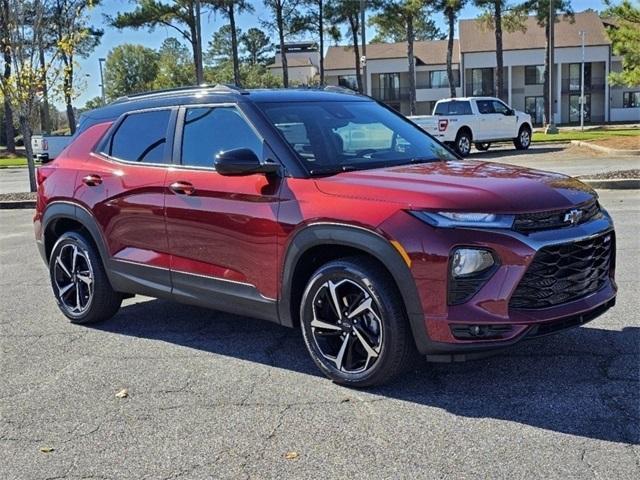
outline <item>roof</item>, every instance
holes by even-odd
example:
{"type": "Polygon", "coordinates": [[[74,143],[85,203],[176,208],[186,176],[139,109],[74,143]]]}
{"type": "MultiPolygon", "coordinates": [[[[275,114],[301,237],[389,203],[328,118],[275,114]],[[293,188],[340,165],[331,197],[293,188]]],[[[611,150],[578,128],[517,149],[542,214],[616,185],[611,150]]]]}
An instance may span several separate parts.
{"type": "MultiPolygon", "coordinates": [[[[433,65],[445,64],[446,60],[448,40],[435,40],[433,41],[422,41],[414,42],[414,54],[418,65],[422,64],[433,65]]],[[[353,47],[349,46],[333,46],[328,49],[324,62],[325,70],[330,70],[355,69],[355,61],[353,47]]],[[[401,42],[397,43],[375,43],[367,45],[367,61],[373,60],[407,58],[407,42],[401,42]]],[[[459,42],[456,38],[454,41],[453,59],[456,64],[459,57],[459,42]]]]}
{"type": "MultiPolygon", "coordinates": [[[[559,21],[555,25],[555,48],[562,47],[579,46],[581,42],[579,33],[582,29],[586,32],[585,41],[586,46],[606,45],[610,44],[602,20],[595,11],[586,11],[575,14],[573,23],[570,18],[559,17],[559,21]]],[[[477,18],[469,20],[461,20],[459,24],[460,46],[462,53],[496,51],[494,29],[488,29],[477,18]]],[[[545,35],[544,28],[539,26],[534,16],[529,16],[525,22],[526,31],[503,32],[503,50],[515,50],[545,48],[545,35]]]]}
{"type": "MultiPolygon", "coordinates": [[[[309,67],[314,65],[309,57],[301,57],[297,56],[293,57],[287,58],[287,62],[288,68],[297,67],[309,67]]],[[[267,65],[267,68],[281,68],[282,64],[281,63],[281,57],[276,55],[274,63],[267,65]]]]}

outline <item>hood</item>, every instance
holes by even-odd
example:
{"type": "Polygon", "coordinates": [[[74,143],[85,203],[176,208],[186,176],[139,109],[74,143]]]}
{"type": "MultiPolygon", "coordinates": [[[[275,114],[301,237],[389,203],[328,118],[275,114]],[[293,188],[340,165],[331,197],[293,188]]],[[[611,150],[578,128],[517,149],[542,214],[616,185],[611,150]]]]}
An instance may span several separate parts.
{"type": "Polygon", "coordinates": [[[561,174],[490,162],[456,160],[341,173],[331,177],[316,179],[317,188],[325,194],[398,203],[406,208],[495,213],[521,213],[569,208],[597,197],[595,191],[578,180],[561,174]]]}

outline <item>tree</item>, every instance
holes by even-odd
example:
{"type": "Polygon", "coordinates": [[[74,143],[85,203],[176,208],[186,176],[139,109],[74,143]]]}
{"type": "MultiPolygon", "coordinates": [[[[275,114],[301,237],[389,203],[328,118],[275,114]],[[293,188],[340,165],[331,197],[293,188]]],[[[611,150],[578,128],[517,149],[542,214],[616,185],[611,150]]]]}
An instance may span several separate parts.
{"type": "Polygon", "coordinates": [[[447,73],[451,97],[456,97],[456,88],[452,65],[453,59],[454,35],[456,21],[460,12],[466,3],[466,0],[439,0],[439,9],[442,10],[447,20],[448,28],[448,42],[446,63],[447,65],[447,73]]]}
{"type": "Polygon", "coordinates": [[[75,56],[86,57],[93,51],[100,42],[103,31],[92,28],[88,24],[88,11],[99,4],[101,0],[52,0],[51,11],[51,30],[54,36],[57,50],[64,65],[62,92],[66,108],[66,112],[71,133],[75,133],[76,127],[75,115],[72,104],[75,95],[74,86],[74,76],[75,56]]]}
{"type": "Polygon", "coordinates": [[[263,0],[265,6],[271,13],[273,18],[270,20],[262,20],[263,27],[276,32],[278,36],[283,76],[283,83],[285,88],[289,88],[288,71],[288,65],[286,55],[285,41],[288,37],[297,35],[305,31],[309,28],[309,19],[301,12],[302,0],[263,0]]]}
{"type": "Polygon", "coordinates": [[[113,99],[130,94],[144,92],[152,89],[159,70],[158,62],[159,58],[158,52],[140,45],[123,44],[110,51],[106,59],[104,79],[106,97],[113,99]]]}
{"type": "Polygon", "coordinates": [[[404,0],[400,2],[392,0],[387,0],[382,7],[382,11],[371,19],[370,23],[378,27],[377,37],[393,36],[395,41],[407,43],[407,55],[409,70],[409,105],[410,115],[416,115],[416,82],[414,48],[414,42],[416,38],[416,27],[418,23],[423,27],[439,35],[439,31],[432,20],[428,19],[433,2],[428,0],[404,0]]]}
{"type": "Polygon", "coordinates": [[[482,10],[478,20],[487,28],[494,31],[495,35],[496,49],[496,64],[495,87],[496,95],[501,97],[504,90],[503,62],[503,30],[510,32],[519,29],[524,31],[524,17],[525,13],[520,6],[510,6],[506,0],[474,0],[475,5],[482,10]]]}
{"type": "MultiPolygon", "coordinates": [[[[553,123],[551,118],[553,101],[550,97],[549,92],[549,70],[553,67],[550,63],[550,0],[528,0],[523,4],[522,8],[529,12],[533,12],[536,18],[538,25],[545,29],[545,45],[544,80],[544,106],[545,124],[553,123]]],[[[551,0],[555,8],[552,16],[554,23],[559,21],[555,12],[561,11],[564,17],[573,20],[574,14],[570,0],[551,0]]]]}
{"type": "MultiPolygon", "coordinates": [[[[330,23],[336,25],[346,24],[351,36],[351,41],[354,53],[356,75],[358,90],[360,93],[364,93],[364,88],[361,67],[359,40],[358,36],[360,32],[361,2],[350,0],[329,0],[325,8],[326,16],[330,23]]],[[[366,8],[375,9],[379,7],[381,2],[374,0],[366,2],[366,8]]],[[[339,30],[333,30],[333,36],[336,41],[339,37],[339,30]]]]}
{"type": "Polygon", "coordinates": [[[83,111],[88,111],[102,107],[104,104],[103,100],[101,96],[97,96],[87,101],[84,106],[79,110],[83,111]]]}
{"type": "Polygon", "coordinates": [[[241,35],[240,40],[244,49],[247,53],[249,63],[253,65],[260,63],[264,63],[266,54],[272,50],[272,45],[268,36],[261,30],[254,27],[247,30],[247,32],[241,35]]]}
{"type": "Polygon", "coordinates": [[[236,25],[235,17],[236,13],[242,13],[244,12],[251,13],[255,10],[248,0],[209,0],[215,10],[221,12],[223,16],[229,20],[230,37],[231,43],[231,48],[234,76],[234,82],[237,86],[241,84],[240,71],[240,61],[238,51],[238,39],[240,32],[236,25]]]}
{"type": "Polygon", "coordinates": [[[153,84],[153,89],[163,89],[190,85],[194,84],[195,80],[188,49],[175,38],[170,37],[165,39],[158,52],[158,72],[153,84]]]}
{"type": "Polygon", "coordinates": [[[619,4],[613,4],[607,0],[608,7],[603,14],[613,19],[612,25],[607,27],[607,32],[612,42],[612,49],[614,54],[622,57],[622,64],[623,68],[622,72],[612,72],[609,76],[610,81],[615,85],[635,86],[640,85],[640,8],[631,4],[630,0],[624,0],[619,4]]]}
{"type": "Polygon", "coordinates": [[[325,15],[325,6],[326,0],[305,0],[309,7],[310,12],[308,16],[308,22],[310,27],[317,32],[319,44],[319,77],[320,77],[319,81],[320,85],[324,85],[324,39],[325,29],[324,25],[325,15]]]}
{"type": "MultiPolygon", "coordinates": [[[[369,22],[377,27],[376,34],[372,39],[370,43],[398,43],[407,41],[407,29],[405,24],[397,18],[379,18],[383,15],[376,15],[369,22]]],[[[438,27],[436,23],[431,17],[435,4],[434,0],[418,2],[426,5],[422,13],[413,19],[413,25],[414,41],[444,40],[446,36],[438,27]]],[[[392,5],[394,2],[389,1],[392,5]]]]}
{"type": "Polygon", "coordinates": [[[232,38],[231,29],[229,25],[222,25],[214,34],[208,45],[206,56],[208,60],[217,63],[224,62],[232,59],[233,55],[232,38]]]}
{"type": "MultiPolygon", "coordinates": [[[[15,134],[13,109],[10,96],[3,93],[4,119],[4,126],[6,141],[6,148],[9,153],[15,154],[15,134]]],[[[2,85],[9,85],[12,81],[12,53],[11,46],[8,35],[2,34],[0,40],[0,45],[2,52],[4,63],[4,67],[2,85]]],[[[9,32],[10,13],[8,0],[2,0],[0,7],[0,31],[5,32],[9,32]]]]}
{"type": "Polygon", "coordinates": [[[199,84],[203,83],[202,43],[200,29],[200,0],[175,0],[168,4],[158,0],[132,0],[138,5],[133,12],[120,13],[114,18],[109,19],[111,24],[117,28],[147,28],[151,31],[156,27],[162,25],[175,29],[191,45],[196,82],[199,84]]]}
{"type": "MultiPolygon", "coordinates": [[[[273,76],[264,65],[260,64],[242,63],[240,72],[242,85],[248,88],[273,88],[282,86],[281,80],[273,76]]],[[[209,68],[205,69],[205,78],[208,84],[216,84],[220,83],[227,84],[233,82],[233,65],[231,59],[221,62],[214,68],[209,68]]]]}

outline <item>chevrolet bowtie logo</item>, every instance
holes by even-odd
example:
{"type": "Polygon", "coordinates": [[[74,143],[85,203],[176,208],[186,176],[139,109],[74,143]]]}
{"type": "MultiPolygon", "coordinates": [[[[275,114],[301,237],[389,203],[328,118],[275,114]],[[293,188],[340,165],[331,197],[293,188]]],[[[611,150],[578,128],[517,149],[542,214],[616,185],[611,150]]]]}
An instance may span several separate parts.
{"type": "Polygon", "coordinates": [[[564,222],[566,223],[570,223],[572,225],[577,224],[583,216],[583,212],[577,209],[573,209],[571,210],[565,214],[564,218],[564,222]]]}

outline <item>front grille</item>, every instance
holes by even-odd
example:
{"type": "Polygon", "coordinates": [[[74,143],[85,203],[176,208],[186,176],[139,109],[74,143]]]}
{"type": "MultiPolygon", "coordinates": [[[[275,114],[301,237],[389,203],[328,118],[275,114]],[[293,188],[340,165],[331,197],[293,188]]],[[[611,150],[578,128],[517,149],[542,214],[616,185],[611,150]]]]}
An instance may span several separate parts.
{"type": "Polygon", "coordinates": [[[538,251],[511,298],[510,307],[517,309],[536,309],[550,307],[581,298],[597,291],[605,285],[609,274],[614,241],[612,232],[586,240],[544,247],[538,251]]]}
{"type": "Polygon", "coordinates": [[[513,227],[515,230],[523,233],[568,227],[580,224],[590,220],[601,214],[601,209],[599,203],[595,199],[570,209],[557,210],[541,212],[521,214],[517,215],[513,227]],[[573,210],[577,211],[580,218],[572,222],[568,219],[572,217],[571,213],[573,210]]]}

